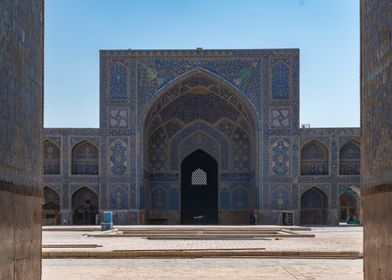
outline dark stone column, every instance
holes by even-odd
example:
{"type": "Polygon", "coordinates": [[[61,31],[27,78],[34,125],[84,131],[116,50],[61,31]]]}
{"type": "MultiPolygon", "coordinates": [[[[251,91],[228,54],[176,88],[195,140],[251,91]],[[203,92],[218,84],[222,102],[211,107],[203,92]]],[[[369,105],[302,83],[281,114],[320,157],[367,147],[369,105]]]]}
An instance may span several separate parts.
{"type": "Polygon", "coordinates": [[[41,279],[41,220],[42,198],[42,177],[43,89],[43,15],[44,9],[42,0],[31,1],[27,0],[1,0],[0,5],[0,207],[0,279],[41,279]]]}
{"type": "Polygon", "coordinates": [[[361,149],[361,178],[363,206],[364,234],[364,267],[365,279],[369,280],[380,279],[391,279],[392,271],[392,240],[391,236],[392,230],[392,4],[391,0],[361,0],[361,126],[362,130],[361,149]]]}

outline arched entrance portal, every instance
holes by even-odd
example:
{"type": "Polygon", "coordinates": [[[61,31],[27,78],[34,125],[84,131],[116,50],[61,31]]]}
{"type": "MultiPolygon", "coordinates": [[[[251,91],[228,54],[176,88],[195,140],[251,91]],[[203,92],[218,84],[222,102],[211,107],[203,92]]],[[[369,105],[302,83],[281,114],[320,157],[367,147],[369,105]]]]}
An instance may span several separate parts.
{"type": "Polygon", "coordinates": [[[83,187],[73,194],[72,198],[73,220],[73,224],[78,225],[96,225],[96,216],[98,213],[98,195],[88,188],[87,187],[83,187]]]}
{"type": "Polygon", "coordinates": [[[340,221],[345,223],[350,215],[354,220],[358,220],[359,218],[359,214],[357,210],[358,208],[358,201],[359,195],[353,189],[349,188],[345,190],[345,192],[340,196],[339,200],[340,206],[340,221]]]}
{"type": "Polygon", "coordinates": [[[312,188],[303,193],[301,200],[301,224],[324,225],[328,223],[328,198],[326,194],[322,191],[317,188],[312,188]]]}
{"type": "Polygon", "coordinates": [[[218,165],[215,159],[208,154],[201,150],[197,150],[183,160],[181,166],[181,224],[218,224],[218,165]]]}
{"type": "Polygon", "coordinates": [[[43,225],[56,225],[60,224],[60,197],[58,193],[52,189],[45,186],[44,191],[44,202],[42,211],[43,225]]]}
{"type": "MultiPolygon", "coordinates": [[[[149,105],[143,120],[143,136],[140,143],[143,150],[143,186],[140,196],[145,199],[142,203],[146,210],[140,216],[148,223],[177,224],[183,223],[234,224],[248,224],[249,214],[257,200],[249,199],[256,192],[257,148],[257,118],[252,106],[244,95],[221,78],[205,70],[198,69],[180,77],[158,92],[153,102],[149,105]],[[200,186],[196,187],[199,192],[186,192],[193,189],[191,185],[191,173],[200,167],[200,171],[194,174],[213,173],[215,178],[221,178],[217,187],[217,179],[211,194],[204,195],[200,186]],[[197,157],[204,158],[202,162],[215,162],[214,172],[205,170],[209,165],[192,166],[186,159],[190,154],[196,158],[188,161],[201,164],[197,157]],[[208,204],[208,216],[193,221],[193,217],[201,216],[197,212],[201,212],[197,205],[202,202],[208,204]],[[196,194],[214,201],[205,201],[195,202],[196,194]],[[224,198],[218,203],[218,194],[224,198]],[[191,186],[185,189],[185,185],[191,186]]],[[[213,187],[208,186],[206,193],[213,187]]]]}

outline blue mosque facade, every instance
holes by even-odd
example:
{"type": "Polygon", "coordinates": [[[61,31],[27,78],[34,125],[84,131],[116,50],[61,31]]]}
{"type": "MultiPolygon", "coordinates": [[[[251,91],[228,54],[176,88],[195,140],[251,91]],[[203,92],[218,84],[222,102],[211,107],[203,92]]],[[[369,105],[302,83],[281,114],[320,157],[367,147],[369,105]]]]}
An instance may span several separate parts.
{"type": "Polygon", "coordinates": [[[44,187],[45,201],[43,214],[44,224],[98,224],[101,211],[112,210],[115,224],[249,224],[252,215],[258,224],[281,224],[287,222],[284,217],[291,216],[293,224],[322,224],[335,225],[351,216],[360,218],[359,177],[360,167],[359,128],[311,128],[299,125],[300,69],[299,49],[206,50],[101,50],[100,55],[100,128],[46,128],[44,146],[44,187]]]}

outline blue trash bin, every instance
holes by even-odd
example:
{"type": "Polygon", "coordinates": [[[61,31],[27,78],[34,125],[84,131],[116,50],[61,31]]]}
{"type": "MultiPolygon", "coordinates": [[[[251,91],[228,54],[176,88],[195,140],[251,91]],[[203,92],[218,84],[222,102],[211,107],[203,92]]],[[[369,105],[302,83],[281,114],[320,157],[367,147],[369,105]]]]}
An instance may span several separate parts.
{"type": "Polygon", "coordinates": [[[101,224],[101,231],[105,231],[110,230],[113,228],[113,216],[112,211],[104,211],[103,214],[103,222],[101,224]]]}

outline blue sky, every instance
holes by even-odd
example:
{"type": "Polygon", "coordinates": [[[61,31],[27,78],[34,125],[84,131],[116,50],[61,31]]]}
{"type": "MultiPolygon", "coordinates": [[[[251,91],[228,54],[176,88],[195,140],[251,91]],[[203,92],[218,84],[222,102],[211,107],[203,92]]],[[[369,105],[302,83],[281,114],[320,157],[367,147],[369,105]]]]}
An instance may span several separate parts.
{"type": "Polygon", "coordinates": [[[359,126],[359,1],[355,0],[139,0],[46,0],[45,8],[45,127],[99,127],[99,49],[194,49],[201,46],[205,49],[258,48],[300,48],[300,122],[309,124],[313,127],[340,127],[359,126]]]}

